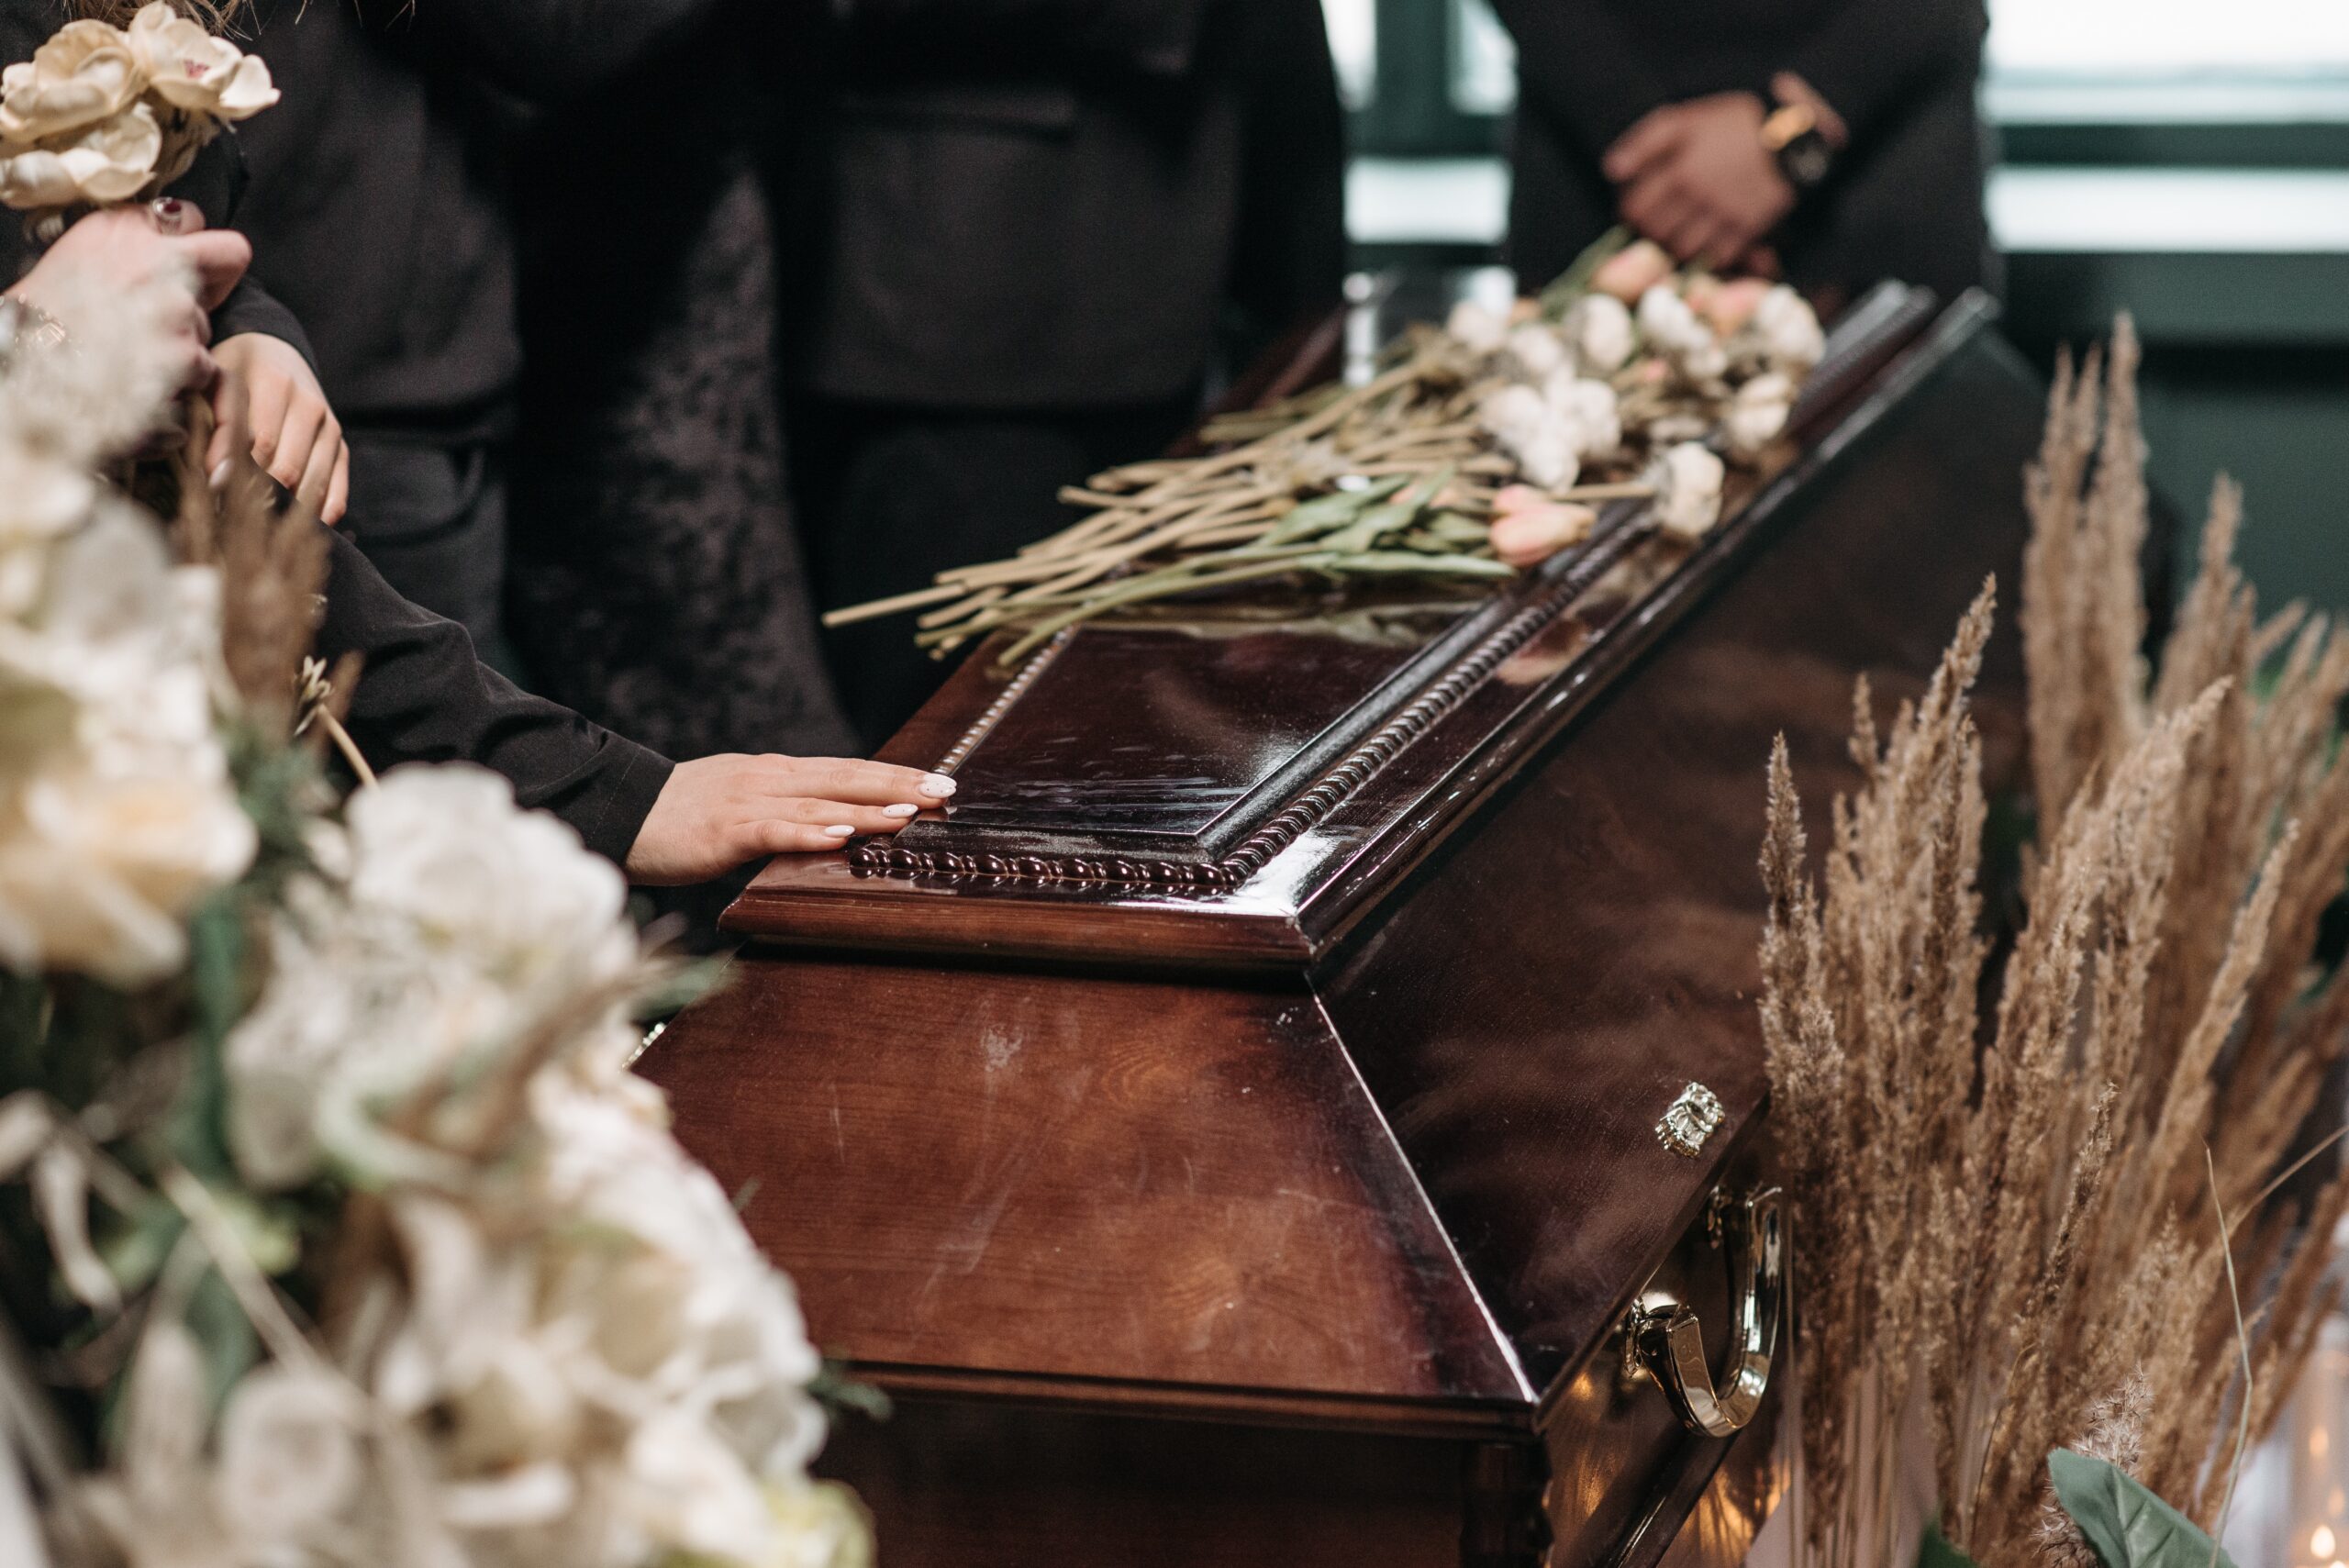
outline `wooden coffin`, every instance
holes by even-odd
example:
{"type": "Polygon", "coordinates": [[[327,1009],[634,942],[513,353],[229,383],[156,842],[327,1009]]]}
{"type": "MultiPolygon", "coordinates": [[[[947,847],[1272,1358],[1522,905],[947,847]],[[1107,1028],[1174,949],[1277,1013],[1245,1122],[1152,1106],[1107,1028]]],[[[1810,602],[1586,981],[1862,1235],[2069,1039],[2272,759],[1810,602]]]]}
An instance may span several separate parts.
{"type": "MultiPolygon", "coordinates": [[[[817,1341],[896,1400],[888,1422],[844,1421],[826,1462],[864,1492],[892,1568],[1549,1564],[1561,1568],[1736,1562],[1783,1484],[1770,1454],[1775,1400],[1735,1437],[1720,1409],[1756,1392],[1777,1319],[1767,1291],[1753,1296],[1739,1361],[1732,1312],[1778,1242],[1757,1135],[1766,1091],[1753,1006],[1765,756],[1783,730],[1808,781],[1840,777],[1854,676],[1868,671],[1887,700],[1920,684],[1986,573],[2012,584],[2023,531],[2018,473],[2036,441],[2040,391],[1973,297],[1944,309],[1896,288],[1872,297],[1837,329],[1776,470],[1693,552],[1620,506],[1587,549],[1492,595],[1397,595],[1314,608],[1228,606],[1076,630],[1012,669],[976,654],[884,754],[959,777],[953,809],[887,842],[773,863],[727,917],[751,941],[733,985],[677,1020],[643,1066],[672,1095],[683,1140],[747,1200],[750,1229],[796,1282],[817,1341]]],[[[1994,653],[1983,715],[1993,756],[2011,753],[2012,639],[1994,653]]]]}

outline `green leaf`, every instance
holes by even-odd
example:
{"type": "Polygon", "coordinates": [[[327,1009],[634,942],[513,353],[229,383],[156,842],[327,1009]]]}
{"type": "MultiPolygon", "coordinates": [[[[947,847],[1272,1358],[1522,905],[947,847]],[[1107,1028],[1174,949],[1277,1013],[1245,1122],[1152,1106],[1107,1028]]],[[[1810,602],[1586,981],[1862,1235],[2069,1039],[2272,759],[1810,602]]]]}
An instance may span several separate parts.
{"type": "Polygon", "coordinates": [[[1917,1568],[1978,1568],[1975,1562],[1949,1541],[1940,1530],[1938,1521],[1929,1524],[1920,1545],[1917,1568]]]}
{"type": "Polygon", "coordinates": [[[2056,1496],[2107,1568],[2235,1568],[2232,1563],[2196,1525],[2147,1488],[2110,1463],[2065,1449],[2050,1454],[2049,1467],[2056,1496]]]}

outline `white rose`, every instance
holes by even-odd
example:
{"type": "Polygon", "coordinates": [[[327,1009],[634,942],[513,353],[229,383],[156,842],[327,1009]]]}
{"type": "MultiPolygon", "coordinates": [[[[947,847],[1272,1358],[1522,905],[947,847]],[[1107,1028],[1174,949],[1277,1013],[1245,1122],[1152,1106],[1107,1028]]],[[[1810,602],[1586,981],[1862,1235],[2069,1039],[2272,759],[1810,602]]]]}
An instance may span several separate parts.
{"type": "Polygon", "coordinates": [[[839,1482],[770,1485],[766,1493],[779,1537],[772,1552],[757,1568],[874,1568],[873,1522],[852,1490],[839,1482]]]}
{"type": "Polygon", "coordinates": [[[1545,400],[1557,418],[1568,430],[1579,456],[1587,459],[1614,451],[1622,442],[1619,401],[1613,388],[1603,381],[1577,377],[1569,371],[1563,370],[1550,377],[1544,387],[1545,400]]]}
{"type": "Polygon", "coordinates": [[[1537,384],[1550,374],[1568,364],[1568,350],[1553,328],[1537,322],[1531,322],[1512,329],[1507,340],[1508,350],[1521,379],[1537,384]]]}
{"type": "Polygon", "coordinates": [[[25,790],[19,829],[31,842],[0,847],[0,905],[17,904],[15,913],[38,931],[42,966],[89,973],[118,985],[136,986],[175,968],[186,951],[181,924],[199,896],[233,880],[250,865],[258,844],[255,829],[225,784],[166,771],[133,777],[108,777],[86,771],[43,775],[25,790]],[[41,889],[9,886],[25,866],[70,867],[82,887],[51,889],[43,910],[41,889]],[[29,894],[30,911],[17,900],[29,894]]]}
{"type": "Polygon", "coordinates": [[[1637,309],[1637,326],[1647,339],[1654,346],[1668,352],[1675,352],[1700,339],[1709,339],[1712,335],[1670,284],[1660,284],[1647,290],[1640,298],[1637,309]]]}
{"type": "Polygon", "coordinates": [[[1755,457],[1782,433],[1789,417],[1796,391],[1793,382],[1786,375],[1775,372],[1757,376],[1736,389],[1724,419],[1725,432],[1733,451],[1744,458],[1755,457]]]}
{"type": "Polygon", "coordinates": [[[1603,376],[1611,375],[1628,362],[1635,347],[1635,328],[1629,307],[1610,295],[1593,293],[1577,301],[1565,314],[1563,328],[1585,373],[1603,376]]]}
{"type": "Polygon", "coordinates": [[[1781,284],[1769,289],[1759,301],[1742,333],[1764,364],[1798,379],[1816,366],[1824,354],[1824,335],[1814,310],[1793,288],[1781,284]]]}
{"type": "Polygon", "coordinates": [[[122,203],[137,196],[155,175],[164,142],[161,129],[150,107],[138,102],[88,128],[74,139],[54,150],[28,150],[0,161],[0,202],[22,210],[81,204],[102,205],[122,203]]]}
{"type": "Polygon", "coordinates": [[[131,53],[149,78],[153,94],[176,107],[200,112],[222,120],[241,121],[280,101],[265,63],[179,14],[164,0],[152,0],[135,17],[127,34],[131,53]]]}
{"type": "Polygon", "coordinates": [[[1642,295],[1637,322],[1649,342],[1667,358],[1685,379],[1696,382],[1715,381],[1727,372],[1729,354],[1712,330],[1671,286],[1660,284],[1642,295]]]}
{"type": "Polygon", "coordinates": [[[401,767],[353,800],[347,813],[355,866],[351,891],[355,903],[405,916],[432,942],[477,949],[484,965],[515,970],[520,979],[555,966],[576,982],[615,974],[635,956],[634,930],[626,923],[626,884],[618,869],[585,849],[574,830],[549,815],[519,809],[508,781],[485,770],[463,765],[401,767]]]}
{"type": "Polygon", "coordinates": [[[101,22],[83,18],[69,23],[37,50],[31,60],[10,65],[0,74],[0,139],[18,147],[56,137],[115,116],[131,104],[144,85],[124,32],[101,22]]]}
{"type": "Polygon", "coordinates": [[[1525,478],[1546,490],[1571,485],[1580,471],[1575,435],[1536,388],[1514,383],[1487,394],[1478,406],[1478,422],[1517,462],[1525,478]]]}
{"type": "Polygon", "coordinates": [[[1464,299],[1453,306],[1447,318],[1445,331],[1472,352],[1481,355],[1497,352],[1507,339],[1509,328],[1506,318],[1472,300],[1464,299]]]}
{"type": "Polygon", "coordinates": [[[1697,442],[1685,442],[1664,450],[1651,468],[1646,478],[1658,488],[1653,512],[1659,526],[1671,534],[1688,540],[1700,538],[1715,526],[1720,519],[1725,469],[1720,458],[1697,442]]]}
{"type": "Polygon", "coordinates": [[[743,1564],[760,1564],[768,1555],[776,1525],[758,1481],[715,1435],[681,1412],[665,1412],[638,1426],[626,1445],[626,1491],[622,1505],[637,1528],[660,1545],[743,1564]]]}
{"type": "Polygon", "coordinates": [[[250,1540],[276,1543],[301,1537],[338,1518],[356,1496],[364,1468],[351,1423],[355,1413],[348,1391],[325,1373],[271,1364],[250,1373],[232,1390],[220,1419],[213,1493],[220,1515],[250,1540]]]}

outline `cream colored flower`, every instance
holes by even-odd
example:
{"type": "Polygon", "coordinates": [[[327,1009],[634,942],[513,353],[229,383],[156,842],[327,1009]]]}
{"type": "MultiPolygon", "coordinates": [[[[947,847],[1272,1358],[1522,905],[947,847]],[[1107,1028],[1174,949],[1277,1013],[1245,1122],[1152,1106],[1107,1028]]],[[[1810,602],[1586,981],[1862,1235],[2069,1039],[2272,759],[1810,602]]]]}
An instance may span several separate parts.
{"type": "Polygon", "coordinates": [[[90,974],[119,986],[139,986],[174,969],[185,954],[184,917],[200,896],[242,874],[256,850],[256,832],[239,805],[216,734],[203,668],[192,648],[217,631],[182,624],[188,599],[178,591],[156,527],[120,509],[106,509],[49,552],[31,617],[0,620],[0,732],[9,742],[0,756],[0,962],[24,973],[45,968],[90,974]]]}
{"type": "Polygon", "coordinates": [[[247,1374],[234,1388],[222,1413],[217,1441],[217,1462],[210,1482],[219,1515],[249,1540],[263,1542],[295,1540],[326,1528],[341,1516],[358,1493],[365,1465],[351,1423],[355,1413],[349,1389],[323,1371],[267,1364],[247,1374]]]}
{"type": "Polygon", "coordinates": [[[155,95],[175,107],[202,113],[221,120],[241,121],[280,101],[265,62],[176,12],[165,0],[151,0],[135,17],[127,34],[129,48],[155,95]]]}
{"type": "Polygon", "coordinates": [[[1755,377],[1737,388],[1723,420],[1724,430],[1733,452],[1747,459],[1757,455],[1780,435],[1787,422],[1796,395],[1795,384],[1787,374],[1772,372],[1755,377]]]}
{"type": "Polygon", "coordinates": [[[1815,313],[1804,298],[1788,285],[1775,285],[1762,295],[1740,337],[1765,366],[1799,379],[1816,366],[1824,354],[1824,335],[1815,313]]]}
{"type": "Polygon", "coordinates": [[[626,884],[616,866],[584,850],[576,833],[554,817],[518,807],[508,781],[482,768],[449,765],[406,767],[386,775],[381,788],[355,796],[347,814],[354,862],[351,895],[357,906],[409,919],[426,945],[470,951],[515,984],[556,975],[564,990],[622,973],[636,957],[634,929],[626,923],[626,884]]]}
{"type": "Polygon", "coordinates": [[[135,103],[59,146],[23,151],[0,161],[0,203],[20,209],[122,203],[138,196],[156,175],[164,139],[154,112],[145,103],[135,103]]]}
{"type": "Polygon", "coordinates": [[[134,102],[144,83],[125,33],[98,20],[80,19],[69,23],[37,50],[31,60],[9,65],[0,74],[0,141],[20,147],[58,137],[115,116],[134,102]]]}
{"type": "Polygon", "coordinates": [[[1537,388],[1515,384],[1489,392],[1478,404],[1478,422],[1517,462],[1526,480],[1544,490],[1571,486],[1579,473],[1579,459],[1574,435],[1537,388]]]}
{"type": "Polygon", "coordinates": [[[1703,537],[1720,521],[1725,468],[1718,455],[1694,441],[1673,446],[1660,455],[1646,477],[1659,488],[1653,512],[1660,527],[1666,532],[1687,540],[1703,537]]]}
{"type": "Polygon", "coordinates": [[[1639,328],[1650,345],[1667,357],[1685,378],[1699,382],[1716,379],[1728,370],[1728,356],[1718,338],[1668,284],[1650,288],[1640,299],[1637,315],[1639,328]]]}
{"type": "Polygon", "coordinates": [[[1507,339],[1509,328],[1507,319],[1473,300],[1463,299],[1453,306],[1446,320],[1446,332],[1472,352],[1480,355],[1497,352],[1507,339]]]}
{"type": "Polygon", "coordinates": [[[873,1521],[853,1491],[836,1482],[771,1485],[766,1497],[777,1529],[774,1546],[756,1568],[874,1568],[873,1521]]]}
{"type": "Polygon", "coordinates": [[[1556,420],[1565,426],[1579,458],[1588,459],[1613,452],[1622,442],[1619,398],[1606,382],[1575,376],[1571,370],[1561,369],[1548,379],[1543,387],[1544,398],[1556,420]]]}
{"type": "Polygon", "coordinates": [[[1544,324],[1534,322],[1519,326],[1509,332],[1506,343],[1516,375],[1537,385],[1551,374],[1569,367],[1569,350],[1556,330],[1544,324]]]}
{"type": "Polygon", "coordinates": [[[1573,346],[1584,373],[1609,377],[1629,361],[1636,344],[1635,326],[1629,306],[1609,294],[1593,293],[1577,301],[1567,311],[1561,328],[1573,346]]]}

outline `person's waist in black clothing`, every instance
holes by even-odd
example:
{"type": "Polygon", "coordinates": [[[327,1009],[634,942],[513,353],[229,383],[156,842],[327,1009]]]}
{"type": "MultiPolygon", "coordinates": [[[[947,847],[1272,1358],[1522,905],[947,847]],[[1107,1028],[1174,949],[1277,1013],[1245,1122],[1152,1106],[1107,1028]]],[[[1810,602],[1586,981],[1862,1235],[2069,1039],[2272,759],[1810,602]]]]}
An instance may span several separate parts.
{"type": "Polygon", "coordinates": [[[450,450],[502,445],[513,439],[518,424],[515,400],[510,388],[498,397],[460,406],[427,407],[402,406],[336,405],[336,414],[342,421],[347,438],[355,442],[376,442],[450,450]]]}

